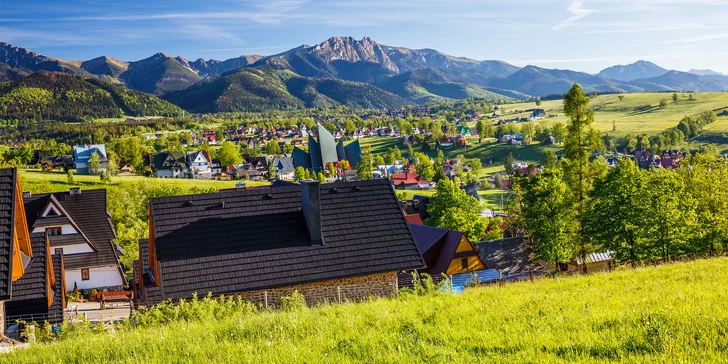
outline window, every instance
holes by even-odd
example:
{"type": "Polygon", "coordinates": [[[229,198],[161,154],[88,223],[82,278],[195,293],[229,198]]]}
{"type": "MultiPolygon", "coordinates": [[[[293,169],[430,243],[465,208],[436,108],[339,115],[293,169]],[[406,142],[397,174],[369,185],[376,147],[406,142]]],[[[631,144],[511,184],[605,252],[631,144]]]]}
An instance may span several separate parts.
{"type": "Polygon", "coordinates": [[[45,229],[47,235],[52,236],[62,235],[61,234],[61,227],[49,227],[45,229]]]}
{"type": "Polygon", "coordinates": [[[58,255],[62,255],[63,253],[63,248],[56,248],[55,250],[55,254],[58,255]]]}
{"type": "Polygon", "coordinates": [[[462,258],[461,261],[461,265],[462,269],[463,269],[467,270],[469,266],[468,262],[468,258],[462,258]]]}
{"type": "Polygon", "coordinates": [[[90,279],[89,274],[89,269],[87,268],[81,270],[81,276],[83,281],[89,280],[90,279]]]}

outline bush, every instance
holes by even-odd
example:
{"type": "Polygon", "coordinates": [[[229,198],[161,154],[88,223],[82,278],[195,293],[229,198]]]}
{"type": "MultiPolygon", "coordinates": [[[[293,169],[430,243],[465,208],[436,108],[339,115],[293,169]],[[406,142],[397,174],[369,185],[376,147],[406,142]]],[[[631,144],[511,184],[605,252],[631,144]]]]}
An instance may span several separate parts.
{"type": "Polygon", "coordinates": [[[291,311],[295,311],[303,309],[307,307],[306,301],[304,296],[296,290],[290,295],[281,297],[281,310],[290,312],[291,311]]]}

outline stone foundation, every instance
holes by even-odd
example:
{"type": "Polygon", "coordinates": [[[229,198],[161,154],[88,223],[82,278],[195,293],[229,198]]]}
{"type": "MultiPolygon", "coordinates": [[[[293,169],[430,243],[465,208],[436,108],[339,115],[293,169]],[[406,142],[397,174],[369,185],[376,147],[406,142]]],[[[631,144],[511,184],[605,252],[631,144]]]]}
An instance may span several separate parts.
{"type": "Polygon", "coordinates": [[[280,297],[291,295],[296,290],[305,297],[307,304],[311,305],[330,302],[360,301],[372,297],[387,297],[397,292],[397,272],[389,272],[380,274],[324,281],[258,291],[243,292],[237,295],[246,300],[264,306],[277,306],[281,304],[280,297]]]}

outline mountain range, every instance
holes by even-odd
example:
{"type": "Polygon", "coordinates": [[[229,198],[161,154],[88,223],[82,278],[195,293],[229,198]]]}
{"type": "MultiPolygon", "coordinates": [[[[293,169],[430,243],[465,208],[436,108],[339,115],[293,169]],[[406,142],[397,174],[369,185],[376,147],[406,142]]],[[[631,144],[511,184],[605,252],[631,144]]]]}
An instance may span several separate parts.
{"type": "Polygon", "coordinates": [[[10,67],[0,67],[0,81],[12,81],[36,71],[48,71],[68,73],[87,78],[97,78],[135,90],[157,95],[188,110],[205,112],[255,110],[267,108],[293,108],[338,105],[383,108],[477,97],[493,100],[526,99],[565,93],[577,81],[589,92],[691,91],[716,92],[728,90],[728,76],[709,70],[693,70],[686,72],[665,69],[647,61],[609,67],[596,74],[567,70],[549,69],[530,65],[522,68],[497,60],[479,61],[467,58],[451,56],[432,49],[413,49],[383,45],[367,37],[357,40],[351,37],[334,37],[314,46],[303,45],[272,56],[246,55],[226,60],[202,59],[191,61],[161,53],[136,61],[124,61],[105,56],[85,61],[60,60],[5,43],[0,43],[0,61],[10,67]]]}

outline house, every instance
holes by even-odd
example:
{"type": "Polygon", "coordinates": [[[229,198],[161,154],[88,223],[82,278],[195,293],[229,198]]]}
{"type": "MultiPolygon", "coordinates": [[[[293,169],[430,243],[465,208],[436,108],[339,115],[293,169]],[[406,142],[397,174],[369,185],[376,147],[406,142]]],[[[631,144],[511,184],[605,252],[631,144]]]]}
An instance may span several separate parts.
{"type": "Polygon", "coordinates": [[[518,145],[522,144],[523,137],[522,134],[506,134],[508,135],[503,135],[501,138],[501,142],[505,144],[518,144],[518,145]]]}
{"type": "Polygon", "coordinates": [[[488,268],[496,270],[503,279],[508,280],[518,280],[529,279],[531,275],[536,276],[544,275],[548,272],[545,266],[534,259],[532,252],[524,237],[515,237],[497,240],[479,242],[474,244],[479,250],[480,257],[488,268]]]}
{"type": "Polygon", "coordinates": [[[556,140],[553,136],[549,136],[545,138],[542,143],[544,145],[552,145],[556,144],[556,140]]]}
{"type": "Polygon", "coordinates": [[[297,290],[311,303],[344,300],[361,300],[373,296],[389,296],[397,290],[397,271],[424,268],[424,263],[403,216],[393,190],[386,181],[369,180],[357,182],[339,182],[322,185],[316,181],[306,181],[290,187],[239,189],[207,194],[150,199],[150,234],[147,247],[140,247],[140,261],[148,260],[148,269],[139,275],[144,305],[152,305],[168,299],[185,299],[197,295],[237,295],[256,304],[280,305],[280,298],[297,290]]]}
{"type": "Polygon", "coordinates": [[[12,283],[12,298],[5,305],[5,315],[6,327],[9,327],[19,320],[27,321],[44,322],[55,324],[62,322],[64,318],[63,312],[65,308],[67,287],[65,281],[63,255],[60,250],[52,254],[49,239],[45,232],[30,234],[30,240],[33,254],[32,258],[27,264],[25,274],[19,279],[12,283]]]}
{"type": "MultiPolygon", "coordinates": [[[[604,252],[595,252],[586,256],[587,272],[596,272],[611,271],[614,267],[614,253],[610,251],[604,252]]],[[[573,272],[582,271],[584,266],[581,257],[577,257],[569,263],[563,264],[559,267],[561,271],[573,272]]]]}
{"type": "Polygon", "coordinates": [[[181,152],[161,152],[153,155],[152,167],[156,178],[185,178],[187,173],[187,164],[185,154],[181,152]]]}
{"type": "Polygon", "coordinates": [[[276,158],[275,157],[273,162],[277,169],[276,177],[281,180],[291,180],[295,179],[295,169],[293,159],[289,157],[280,157],[276,158]]]}
{"type": "Polygon", "coordinates": [[[454,138],[446,136],[444,137],[442,137],[439,141],[439,145],[442,147],[449,147],[453,146],[454,142],[454,138]]]}
{"type": "Polygon", "coordinates": [[[480,271],[486,269],[486,266],[481,259],[477,250],[462,232],[414,224],[409,224],[412,235],[420,251],[427,266],[425,269],[420,271],[433,276],[445,274],[450,275],[480,271]]]}
{"type": "Polygon", "coordinates": [[[404,173],[391,174],[392,185],[397,189],[415,190],[422,189],[430,189],[431,186],[429,182],[422,177],[422,176],[415,173],[410,173],[409,169],[405,169],[404,173]]]}
{"type": "Polygon", "coordinates": [[[457,130],[459,135],[463,136],[468,137],[472,136],[471,128],[467,126],[457,126],[457,130]]]}
{"type": "Polygon", "coordinates": [[[679,150],[664,150],[660,159],[660,163],[663,168],[671,169],[675,169],[679,168],[683,155],[679,150]]]}
{"type": "Polygon", "coordinates": [[[307,170],[311,170],[318,173],[324,170],[326,165],[331,162],[338,162],[343,160],[347,160],[351,166],[356,166],[360,160],[361,152],[359,141],[357,140],[345,146],[343,138],[337,142],[333,135],[320,124],[318,124],[318,142],[310,134],[308,139],[309,150],[308,152],[295,146],[291,155],[294,163],[294,168],[300,166],[307,170]]]}
{"type": "Polygon", "coordinates": [[[187,157],[188,177],[195,179],[210,179],[212,175],[211,172],[212,160],[211,160],[209,152],[205,150],[200,151],[187,153],[187,157]]]}
{"type": "Polygon", "coordinates": [[[30,270],[29,266],[33,257],[30,235],[25,220],[25,214],[17,169],[13,168],[0,169],[0,210],[0,228],[2,232],[0,236],[0,315],[4,316],[0,320],[0,334],[5,332],[5,317],[6,301],[13,299],[13,284],[19,280],[30,270]]]}
{"type": "Polygon", "coordinates": [[[107,208],[107,194],[105,189],[83,191],[79,188],[73,188],[68,192],[36,195],[24,192],[23,197],[27,226],[31,233],[45,233],[49,235],[50,248],[52,252],[62,252],[65,268],[66,285],[70,290],[74,287],[87,290],[91,289],[117,291],[122,289],[126,282],[126,276],[117,258],[124,253],[114,242],[116,237],[107,208]]]}
{"type": "Polygon", "coordinates": [[[108,160],[105,145],[101,144],[92,145],[74,146],[73,151],[73,156],[76,174],[81,175],[86,175],[100,173],[108,171],[108,160]],[[98,155],[99,167],[94,170],[89,163],[93,155],[98,155]]]}
{"type": "Polygon", "coordinates": [[[529,121],[540,120],[545,118],[546,116],[545,110],[543,109],[534,109],[532,113],[529,117],[529,121]]]}

